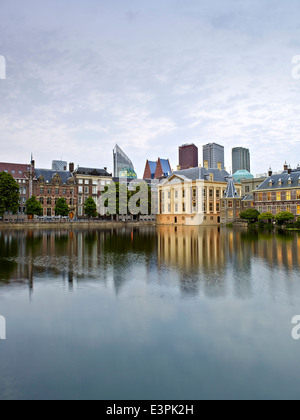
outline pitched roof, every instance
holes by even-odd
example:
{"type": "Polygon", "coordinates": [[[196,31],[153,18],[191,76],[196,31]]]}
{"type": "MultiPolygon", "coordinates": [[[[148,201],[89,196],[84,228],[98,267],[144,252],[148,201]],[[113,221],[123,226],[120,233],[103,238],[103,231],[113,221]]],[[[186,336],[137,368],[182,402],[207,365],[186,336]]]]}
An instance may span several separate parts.
{"type": "Polygon", "coordinates": [[[266,190],[284,188],[295,188],[300,186],[299,182],[300,180],[300,169],[295,169],[297,170],[292,170],[290,174],[286,171],[285,171],[281,174],[279,174],[273,175],[267,178],[257,189],[258,190],[266,190]],[[289,180],[291,181],[289,184],[289,180]]]}
{"type": "Polygon", "coordinates": [[[51,183],[54,176],[57,174],[59,175],[61,179],[63,184],[66,184],[70,178],[73,178],[73,176],[71,172],[67,171],[59,171],[44,169],[35,169],[36,178],[38,179],[39,177],[43,176],[46,182],[47,182],[51,183]]]}
{"type": "Polygon", "coordinates": [[[214,177],[214,181],[219,182],[227,182],[228,180],[229,174],[228,172],[224,170],[212,169],[201,168],[197,167],[198,168],[194,168],[183,170],[173,172],[173,175],[180,175],[186,177],[187,179],[195,181],[196,180],[207,180],[208,176],[212,173],[214,177]]]}
{"type": "Polygon", "coordinates": [[[111,175],[104,169],[86,168],[82,167],[78,167],[75,172],[77,173],[75,174],[82,175],[98,176],[105,177],[110,177],[111,175]]]}
{"type": "Polygon", "coordinates": [[[172,172],[170,165],[169,160],[165,159],[160,159],[162,169],[165,176],[167,176],[171,174],[172,172]]]}
{"type": "Polygon", "coordinates": [[[25,175],[25,173],[30,171],[30,164],[24,164],[6,163],[0,163],[0,172],[5,172],[9,173],[16,179],[20,179],[27,178],[25,175]]]}
{"type": "Polygon", "coordinates": [[[227,188],[224,194],[224,198],[238,198],[239,196],[239,195],[236,188],[234,184],[234,181],[232,176],[231,175],[228,179],[228,183],[227,188]]]}
{"type": "Polygon", "coordinates": [[[151,175],[153,175],[154,176],[156,171],[157,163],[157,162],[152,161],[148,161],[151,173],[151,175]]]}

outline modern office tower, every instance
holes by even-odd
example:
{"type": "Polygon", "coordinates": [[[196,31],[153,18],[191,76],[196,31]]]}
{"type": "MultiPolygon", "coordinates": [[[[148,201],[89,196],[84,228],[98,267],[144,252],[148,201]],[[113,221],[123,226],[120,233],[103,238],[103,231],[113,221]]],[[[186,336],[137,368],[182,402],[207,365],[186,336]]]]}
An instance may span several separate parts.
{"type": "Polygon", "coordinates": [[[250,172],[250,150],[242,147],[237,147],[232,149],[232,172],[233,174],[237,172],[239,170],[245,170],[249,172],[250,172]]]}
{"type": "Polygon", "coordinates": [[[114,177],[116,178],[120,178],[137,179],[137,175],[134,169],[134,167],[132,162],[128,157],[121,149],[118,145],[116,145],[113,151],[114,169],[114,177]]]}
{"type": "Polygon", "coordinates": [[[53,160],[52,163],[52,170],[57,171],[66,171],[67,169],[68,163],[64,161],[57,160],[53,160]]]}
{"type": "Polygon", "coordinates": [[[179,148],[179,165],[181,170],[183,170],[198,167],[199,163],[198,162],[198,147],[193,144],[186,144],[180,147],[179,148]]]}
{"type": "Polygon", "coordinates": [[[203,166],[212,169],[218,169],[218,168],[223,170],[225,166],[224,149],[224,147],[215,143],[211,143],[204,146],[203,147],[203,166]]]}

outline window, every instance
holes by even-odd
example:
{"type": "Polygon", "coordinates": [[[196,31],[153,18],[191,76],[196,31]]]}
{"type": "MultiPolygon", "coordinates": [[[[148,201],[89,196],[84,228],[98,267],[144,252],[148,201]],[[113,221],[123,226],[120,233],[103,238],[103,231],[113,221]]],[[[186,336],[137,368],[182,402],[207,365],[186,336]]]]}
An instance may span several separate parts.
{"type": "Polygon", "coordinates": [[[74,200],[72,197],[70,200],[70,206],[74,206],[74,200]]]}
{"type": "Polygon", "coordinates": [[[196,200],[197,196],[197,188],[193,188],[192,190],[192,194],[193,200],[196,200]]]}
{"type": "Polygon", "coordinates": [[[186,211],[186,207],[184,202],[183,204],[183,213],[187,212],[186,211]]]}
{"type": "Polygon", "coordinates": [[[287,212],[291,212],[291,205],[287,205],[287,212]]]}
{"type": "Polygon", "coordinates": [[[40,188],[40,194],[44,194],[44,188],[40,188]]]}
{"type": "Polygon", "coordinates": [[[267,212],[270,213],[272,213],[272,207],[270,206],[267,207],[267,212]]]}
{"type": "Polygon", "coordinates": [[[52,213],[51,208],[48,208],[47,211],[47,216],[50,217],[52,216],[52,213]]]}
{"type": "Polygon", "coordinates": [[[178,204],[175,204],[175,212],[178,213],[178,204]]]}
{"type": "Polygon", "coordinates": [[[93,191],[93,195],[96,195],[97,193],[97,187],[93,186],[93,190],[91,191],[93,191]]]}
{"type": "Polygon", "coordinates": [[[291,200],[291,191],[287,191],[286,194],[286,200],[291,200]]]}
{"type": "Polygon", "coordinates": [[[82,216],[83,212],[83,208],[82,207],[78,207],[78,216],[82,216]]]}
{"type": "Polygon", "coordinates": [[[97,180],[93,180],[92,184],[95,186],[96,185],[97,186],[98,185],[98,181],[97,180]]]}
{"type": "Polygon", "coordinates": [[[171,204],[168,204],[168,213],[171,213],[171,204]]]}
{"type": "Polygon", "coordinates": [[[214,196],[214,191],[215,190],[211,189],[210,188],[209,193],[210,200],[212,200],[214,196]]]}
{"type": "Polygon", "coordinates": [[[58,195],[59,195],[59,188],[55,188],[55,194],[58,195]]]}
{"type": "Polygon", "coordinates": [[[89,194],[89,187],[85,187],[85,194],[89,194]]]}
{"type": "Polygon", "coordinates": [[[178,199],[178,191],[176,189],[175,194],[175,199],[178,199]]]}
{"type": "Polygon", "coordinates": [[[228,211],[228,217],[229,219],[233,219],[233,210],[229,210],[231,211],[228,211]]]}
{"type": "Polygon", "coordinates": [[[300,200],[300,190],[297,190],[296,193],[297,200],[300,200]]]}
{"type": "Polygon", "coordinates": [[[89,180],[85,180],[85,185],[89,185],[89,180]]]}
{"type": "Polygon", "coordinates": [[[269,192],[267,194],[267,201],[272,201],[272,194],[273,193],[269,192]]]}
{"type": "Polygon", "coordinates": [[[48,195],[51,195],[52,193],[52,189],[50,188],[49,187],[47,191],[48,195]]]}
{"type": "Polygon", "coordinates": [[[209,207],[210,213],[213,213],[214,209],[214,207],[213,202],[210,202],[209,207]]]}
{"type": "Polygon", "coordinates": [[[206,213],[206,202],[203,202],[203,212],[206,213]]]}
{"type": "Polygon", "coordinates": [[[281,201],[281,192],[277,192],[276,195],[276,201],[281,201]]]}
{"type": "Polygon", "coordinates": [[[203,191],[203,198],[206,198],[206,188],[204,188],[203,191]]]}
{"type": "Polygon", "coordinates": [[[63,188],[63,195],[66,195],[67,193],[67,189],[65,188],[63,188]]]}
{"type": "Polygon", "coordinates": [[[26,197],[23,197],[23,204],[26,204],[26,197]]]}
{"type": "Polygon", "coordinates": [[[262,206],[259,206],[258,209],[259,213],[262,213],[262,206]]]}
{"type": "Polygon", "coordinates": [[[44,199],[45,198],[41,197],[40,196],[39,201],[43,206],[44,202],[44,199]]]}
{"type": "Polygon", "coordinates": [[[260,193],[258,195],[258,201],[263,201],[263,195],[264,194],[260,193]]]}
{"type": "Polygon", "coordinates": [[[240,209],[240,205],[241,203],[238,199],[236,202],[236,208],[240,209]]]}
{"type": "Polygon", "coordinates": [[[163,203],[164,200],[164,192],[162,192],[161,197],[163,203]]]}
{"type": "Polygon", "coordinates": [[[83,194],[83,187],[81,186],[79,186],[78,190],[79,194],[83,194]]]}
{"type": "Polygon", "coordinates": [[[79,179],[78,182],[81,186],[83,184],[83,180],[81,179],[79,179]]]}
{"type": "Polygon", "coordinates": [[[182,194],[183,198],[185,198],[185,190],[184,188],[182,194]]]}
{"type": "Polygon", "coordinates": [[[233,201],[228,201],[228,208],[233,208],[233,201]]]}
{"type": "Polygon", "coordinates": [[[26,191],[27,191],[25,186],[24,188],[23,186],[23,195],[26,195],[26,191]]]}
{"type": "Polygon", "coordinates": [[[168,199],[171,199],[171,192],[169,190],[168,195],[168,199]]]}
{"type": "Polygon", "coordinates": [[[245,187],[245,192],[248,193],[250,192],[250,187],[248,186],[245,187]]]}
{"type": "Polygon", "coordinates": [[[276,208],[276,212],[277,214],[281,212],[281,206],[277,206],[276,208]]]}
{"type": "Polygon", "coordinates": [[[300,205],[297,205],[297,215],[300,215],[300,205]]]}
{"type": "Polygon", "coordinates": [[[51,205],[52,203],[52,201],[50,197],[48,197],[47,200],[47,205],[51,205]]]}
{"type": "Polygon", "coordinates": [[[223,199],[222,204],[222,209],[226,208],[225,207],[225,201],[223,199]]]}
{"type": "Polygon", "coordinates": [[[220,191],[218,188],[216,191],[216,196],[217,200],[220,199],[220,191]]]}
{"type": "Polygon", "coordinates": [[[216,210],[218,214],[220,211],[220,203],[218,203],[220,202],[216,203],[216,210]]]}
{"type": "Polygon", "coordinates": [[[209,177],[210,182],[213,182],[214,180],[214,175],[212,174],[210,174],[209,177]]]}

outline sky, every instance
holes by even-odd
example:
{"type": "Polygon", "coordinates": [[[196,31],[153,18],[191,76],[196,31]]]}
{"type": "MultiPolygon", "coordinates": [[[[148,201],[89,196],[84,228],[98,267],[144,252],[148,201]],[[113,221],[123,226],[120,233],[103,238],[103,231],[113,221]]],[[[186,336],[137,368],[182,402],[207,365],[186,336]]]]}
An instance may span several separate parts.
{"type": "Polygon", "coordinates": [[[202,164],[202,145],[215,141],[225,146],[226,169],[231,170],[231,148],[241,146],[251,148],[251,171],[254,175],[267,172],[270,166],[275,171],[282,169],[285,161],[293,167],[300,163],[300,78],[291,76],[298,73],[292,58],[300,55],[300,0],[187,0],[65,0],[0,0],[0,55],[6,60],[6,80],[0,80],[0,162],[28,163],[32,152],[38,168],[50,168],[52,160],[61,159],[83,166],[113,169],[112,149],[117,142],[133,162],[138,175],[142,178],[146,159],[169,158],[173,169],[178,165],[178,146],[187,143],[195,143],[199,148],[199,159],[202,164]]]}

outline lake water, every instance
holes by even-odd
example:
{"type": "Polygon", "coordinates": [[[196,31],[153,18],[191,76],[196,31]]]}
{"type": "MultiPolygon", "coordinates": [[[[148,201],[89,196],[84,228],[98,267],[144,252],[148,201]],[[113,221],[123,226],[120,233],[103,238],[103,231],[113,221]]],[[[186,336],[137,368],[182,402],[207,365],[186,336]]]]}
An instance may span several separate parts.
{"type": "Polygon", "coordinates": [[[0,315],[5,316],[7,339],[0,341],[0,399],[132,399],[136,400],[229,399],[300,399],[300,342],[292,339],[292,318],[300,313],[300,237],[299,233],[281,234],[248,233],[242,230],[207,228],[144,227],[113,230],[81,231],[52,231],[0,232],[0,315]]]}

